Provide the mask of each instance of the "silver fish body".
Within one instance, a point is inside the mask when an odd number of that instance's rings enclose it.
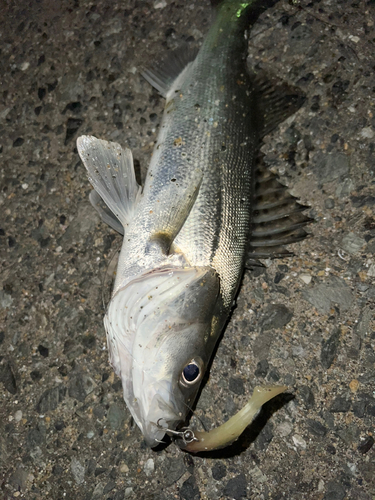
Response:
[[[248,12],[251,1],[226,0],[218,6],[216,18],[197,56],[178,73],[168,88],[168,74],[162,69],[144,73],[145,77],[166,96],[166,104],[160,132],[154,150],[142,193],[136,183],[129,150],[122,150],[119,145],[88,137],[78,139],[78,149],[95,189],[124,227],[124,237],[112,297],[104,320],[108,338],[110,360],[117,374],[122,378],[124,397],[133,416],[150,446],[156,446],[168,429],[173,430],[184,422],[194,400],[218,338],[229,315],[241,280],[248,245],[254,200],[254,165],[263,124],[257,105],[256,83],[246,70],[246,41],[243,33],[248,24]],[[93,195],[92,203],[98,202],[98,195]]]

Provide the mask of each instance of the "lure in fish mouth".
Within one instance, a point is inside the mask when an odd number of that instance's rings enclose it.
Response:
[[[262,403],[286,388],[266,388],[265,397],[250,400],[248,409],[234,418],[235,425],[223,426],[208,439],[189,430],[179,431],[191,409],[216,344],[231,312],[250,249],[254,258],[278,256],[289,253],[283,245],[302,239],[306,234],[302,227],[310,220],[302,214],[304,209],[271,174],[263,170],[255,162],[261,138],[300,107],[304,97],[293,87],[271,83],[267,75],[249,73],[246,66],[247,45],[243,33],[266,5],[274,4],[276,0],[224,0],[218,4],[216,18],[199,52],[186,51],[172,54],[166,62],[144,73],[145,78],[166,98],[166,107],[143,189],[136,182],[131,151],[118,144],[87,136],[80,137],[76,144],[93,188],[89,199],[104,221],[124,236],[112,296],[104,319],[111,365],[122,381],[124,398],[148,445],[156,446],[166,433],[183,438],[181,447],[198,452],[197,438],[205,450],[221,447],[235,439],[252,419]],[[190,438],[195,445],[186,447]]]

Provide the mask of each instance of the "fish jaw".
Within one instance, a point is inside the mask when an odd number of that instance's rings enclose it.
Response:
[[[110,361],[116,372],[122,380],[124,398],[135,421],[142,432],[148,445],[154,447],[160,442],[167,431],[174,430],[184,421],[196,396],[215,343],[211,336],[212,324],[219,291],[219,280],[215,272],[210,268],[191,267],[179,268],[166,267],[151,270],[138,276],[116,292],[109,305],[104,322],[106,327]],[[184,373],[187,365],[199,374],[194,380],[186,380]]]

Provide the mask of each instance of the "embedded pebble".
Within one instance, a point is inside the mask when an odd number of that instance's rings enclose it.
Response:
[[[199,489],[196,483],[194,476],[190,476],[182,485],[180,489],[180,497],[185,500],[198,500],[200,497]]]
[[[300,448],[305,449],[306,449],[307,445],[305,440],[300,435],[296,434],[292,436],[292,438],[294,445]]]
[[[340,245],[343,250],[350,254],[354,254],[360,251],[363,246],[365,245],[366,241],[362,238],[351,232],[350,232],[343,237]]]
[[[330,368],[335,358],[340,342],[340,328],[336,328],[326,341],[322,341],[321,356],[320,358],[322,366],[326,369]]]
[[[338,303],[343,311],[347,310],[352,305],[353,299],[352,292],[344,280],[335,276],[330,276],[326,283],[314,286],[302,292],[302,296],[315,307],[316,307],[319,312],[327,314],[329,311],[333,303]]]
[[[126,414],[125,411],[125,407],[123,403],[122,405],[116,404],[112,404],[109,408],[107,416],[110,426],[113,430],[117,430],[121,428],[125,419]]]
[[[81,463],[79,460],[74,457],[73,457],[71,461],[71,466],[70,466],[72,474],[77,485],[81,484],[84,482],[85,478],[85,468]]]
[[[22,418],[23,414],[22,415],[22,410],[17,410],[15,413],[14,418],[16,422],[20,422]]]
[[[311,275],[305,274],[301,274],[299,277],[305,284],[309,284],[310,283],[312,279]]]
[[[238,500],[244,498],[246,498],[247,494],[247,487],[248,483],[244,474],[240,474],[235,477],[229,480],[226,485],[223,492],[225,496]]]
[[[327,183],[332,181],[338,178],[343,175],[347,174],[349,170],[349,163],[348,156],[344,153],[335,152],[327,154],[319,153],[315,159],[316,165],[316,171],[318,176],[322,183]]]
[[[153,473],[155,468],[155,464],[153,459],[151,458],[147,460],[143,468],[146,475],[147,476],[151,476]]]
[[[293,426],[288,422],[283,422],[277,426],[275,433],[280,436],[282,437],[286,437],[287,436],[292,432],[293,428]]]
[[[373,128],[371,127],[366,127],[361,130],[360,134],[363,138],[372,139],[375,137],[375,132]]]

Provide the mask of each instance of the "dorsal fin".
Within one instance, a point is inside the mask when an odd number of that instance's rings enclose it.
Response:
[[[269,171],[263,161],[263,157],[260,155],[257,165],[254,196],[255,200],[253,215],[253,223],[250,242],[250,248],[248,256],[251,261],[257,258],[273,258],[291,255],[291,253],[285,246],[303,239],[309,234],[302,228],[314,220],[302,213],[309,207],[300,204],[295,197],[288,192],[288,188],[279,182],[276,175]]]
[[[198,53],[198,49],[186,47],[183,47],[171,52],[162,60],[153,67],[142,72],[142,76],[155,88],[158,90],[163,97],[167,97],[168,92],[179,83],[183,81],[182,76],[188,69]]]

